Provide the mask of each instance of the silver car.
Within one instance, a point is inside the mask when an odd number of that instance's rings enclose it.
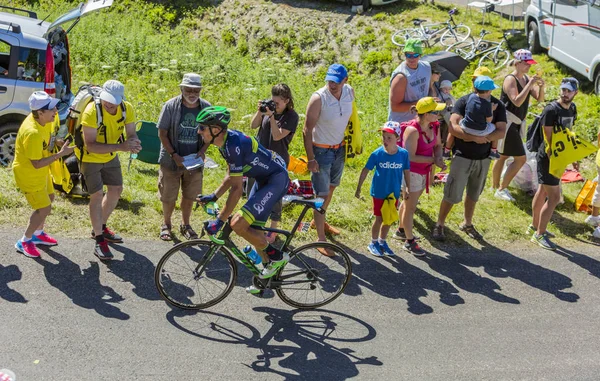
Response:
[[[28,98],[33,92],[42,90],[61,99],[58,105],[60,120],[64,123],[73,94],[68,46],[66,39],[67,34],[80,18],[89,13],[112,5],[113,0],[88,0],[51,23],[40,20],[35,12],[23,9],[0,5],[0,165],[7,166],[14,158],[14,149],[17,132],[21,123],[29,113]],[[61,25],[72,22],[66,31]]]

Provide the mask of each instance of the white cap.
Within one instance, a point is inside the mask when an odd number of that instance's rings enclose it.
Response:
[[[56,107],[60,100],[52,97],[43,91],[35,91],[29,98],[28,103],[29,101],[29,106],[32,111],[39,110],[48,110],[52,109]]]
[[[116,105],[120,104],[125,98],[124,93],[125,88],[123,84],[116,80],[109,80],[104,83],[102,90],[99,95],[100,99],[110,103]]]
[[[440,88],[448,88],[452,89],[452,82],[448,80],[442,80],[440,84]]]

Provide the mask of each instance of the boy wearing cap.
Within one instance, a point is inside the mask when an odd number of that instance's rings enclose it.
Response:
[[[475,92],[469,95],[467,100],[464,118],[460,122],[460,126],[465,133],[476,136],[487,136],[495,130],[495,126],[492,124],[493,112],[498,104],[493,105],[488,99],[491,95],[492,90],[499,88],[489,76],[480,76],[475,79],[474,84]],[[454,143],[453,137],[449,136],[446,142],[444,153],[445,158],[449,158],[451,149]],[[491,150],[489,157],[494,160],[500,157],[496,149],[497,140],[492,141]]]
[[[375,217],[372,227],[372,240],[368,247],[369,252],[376,257],[396,255],[388,246],[386,239],[391,226],[384,223],[382,215],[382,207],[392,193],[396,201],[393,214],[397,207],[401,189],[401,185],[404,178],[409,190],[410,188],[410,165],[408,153],[405,149],[396,145],[401,131],[400,124],[396,122],[386,122],[382,128],[382,146],[376,149],[370,156],[360,175],[355,195],[356,198],[360,198],[361,188],[370,170],[375,170],[371,186],[371,195],[373,199],[373,213]],[[406,190],[404,198],[409,198],[409,192]]]
[[[403,50],[406,60],[401,63],[393,72],[390,79],[390,89],[389,96],[388,117],[388,121],[405,122],[414,118],[414,114],[410,110],[411,106],[414,106],[418,100],[429,95],[432,72],[429,62],[419,60],[423,53],[422,47],[422,43],[420,39],[408,39]]]
[[[113,256],[106,242],[122,242],[122,238],[107,227],[107,221],[117,204],[123,189],[123,181],[121,167],[117,151],[137,153],[141,150],[141,145],[136,133],[135,122],[135,113],[131,104],[124,99],[124,85],[116,80],[110,80],[105,82],[99,95],[102,115],[102,122],[99,126],[95,103],[90,101],[82,114],[81,120],[84,141],[83,154],[78,151],[77,156],[82,158],[81,170],[84,175],[90,199],[89,205],[90,217],[93,229],[92,234],[96,241],[94,253],[100,260],[110,260]],[[107,185],[107,193],[103,195],[103,185]]]
[[[205,154],[203,148],[204,143],[198,132],[196,117],[204,109],[212,105],[200,97],[202,86],[200,74],[192,73],[185,73],[179,86],[181,91],[179,95],[166,102],[162,109],[157,122],[158,133],[161,143],[161,148],[159,158],[160,167],[158,181],[158,193],[163,209],[163,223],[160,230],[160,240],[169,241],[173,240],[171,219],[179,193],[181,188],[181,206],[182,222],[178,231],[187,239],[197,239],[197,234],[190,224],[190,220],[193,204],[197,195],[202,193],[203,172],[201,168],[189,171],[183,166],[183,157],[193,154],[200,156]]]
[[[537,153],[537,170],[539,186],[532,202],[532,225],[528,227],[528,232],[533,234],[530,240],[546,250],[556,250],[556,245],[549,239],[555,236],[546,229],[554,210],[560,199],[560,179],[550,174],[550,160],[553,132],[555,128],[567,128],[571,129],[577,117],[577,109],[573,100],[578,92],[579,83],[576,78],[569,77],[563,79],[560,86],[561,94],[558,100],[550,103],[545,107],[540,117],[540,124],[543,128],[544,141],[540,146]]]
[[[51,204],[54,199],[54,189],[49,169],[49,165],[56,160],[73,153],[73,147],[69,147],[69,141],[65,142],[58,153],[52,154],[56,140],[53,134],[57,131],[60,124],[56,106],[60,100],[51,97],[43,91],[33,92],[29,99],[29,105],[31,112],[22,123],[18,131],[15,146],[15,157],[12,166],[17,186],[24,193],[28,203],[34,209],[23,237],[15,245],[16,250],[26,256],[36,258],[41,256],[35,245],[55,246],[58,242],[43,231],[45,220],[51,211]]]
[[[348,71],[342,64],[332,64],[329,68],[325,79],[326,85],[314,93],[308,103],[303,131],[304,145],[308,160],[308,168],[311,172],[311,178],[316,195],[325,199],[322,209],[327,209],[331,201],[334,190],[340,184],[344,166],[346,152],[344,144],[344,134],[352,112],[352,103],[355,99],[354,91],[348,83]],[[314,219],[319,241],[326,241],[325,233],[336,235],[341,232],[327,223],[324,215],[315,210]],[[326,249],[319,249],[320,253],[328,256],[334,254]]]

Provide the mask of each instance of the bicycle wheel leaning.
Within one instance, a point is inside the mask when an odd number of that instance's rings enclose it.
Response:
[[[446,30],[442,35],[440,39],[440,43],[444,46],[450,46],[453,44],[467,40],[470,36],[471,31],[469,27],[465,25],[459,25],[451,29]]]
[[[500,50],[493,50],[483,55],[479,62],[478,66],[484,66],[489,68],[493,68],[493,70],[498,70],[506,66],[509,60],[511,55],[507,50],[502,49]]]
[[[155,271],[155,284],[161,296],[171,305],[184,309],[196,310],[210,307],[222,301],[233,289],[237,276],[235,262],[228,250],[207,240],[191,240],[173,246],[160,260]]]
[[[290,255],[290,261],[279,271],[278,278],[283,284],[275,290],[278,296],[286,303],[294,307],[303,309],[316,308],[329,303],[342,294],[352,275],[352,270],[350,258],[345,251],[336,245],[324,242],[315,242],[295,249]],[[331,257],[322,255],[317,249],[324,248],[336,254]]]
[[[461,41],[453,44],[445,50],[455,53],[465,59],[469,61],[475,49],[475,45],[474,42],[470,41]]]
[[[421,38],[421,36],[419,32],[414,29],[400,29],[392,35],[391,39],[394,44],[400,47],[404,47],[405,43],[406,45],[406,40],[410,39],[411,38]]]

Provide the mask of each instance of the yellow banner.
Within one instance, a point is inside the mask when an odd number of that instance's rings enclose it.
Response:
[[[567,166],[572,163],[582,159],[597,151],[598,148],[589,142],[580,138],[568,128],[559,126],[555,126],[553,130],[552,139],[552,145],[550,155],[550,174],[558,178],[561,178]]]
[[[362,135],[356,102],[353,102],[352,107],[352,113],[347,125],[344,138],[346,147],[346,160],[354,158],[357,155],[361,154],[363,149],[363,140]]]

